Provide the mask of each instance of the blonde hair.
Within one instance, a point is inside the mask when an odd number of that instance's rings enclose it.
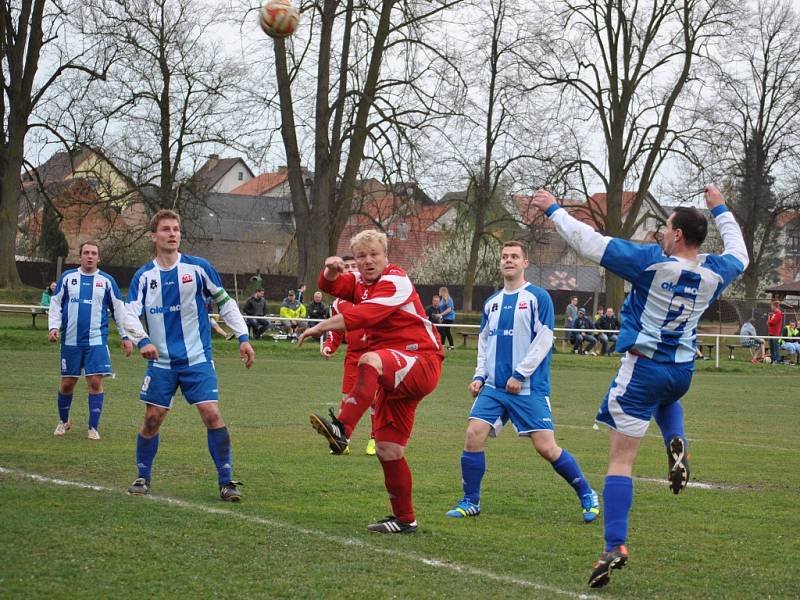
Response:
[[[444,286],[443,286],[439,288],[439,296],[447,301],[450,298],[448,289]]]
[[[350,249],[353,250],[356,246],[378,242],[380,244],[385,254],[388,253],[388,239],[385,233],[372,229],[368,229],[360,232],[351,238],[350,243]]]

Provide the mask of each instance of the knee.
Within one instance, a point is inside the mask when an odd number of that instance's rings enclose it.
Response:
[[[371,366],[380,372],[382,371],[382,363],[378,354],[374,352],[367,352],[359,358],[359,365],[364,364]]]
[[[554,440],[539,441],[535,440],[534,443],[535,449],[540,456],[551,463],[557,461],[561,454],[562,450],[555,442]]]
[[[103,384],[102,380],[98,381],[87,381],[88,390],[90,394],[99,394],[103,392]]]
[[[384,462],[389,461],[398,460],[404,457],[404,447],[398,444],[378,441],[376,444],[376,453],[379,459]]]
[[[146,437],[151,437],[155,435],[159,432],[160,426],[163,421],[163,416],[156,413],[146,414],[141,433]]]
[[[484,448],[486,437],[486,435],[470,427],[467,430],[465,438],[465,450],[469,452],[479,452]]]
[[[76,384],[76,380],[72,378],[62,378],[60,383],[59,390],[61,393],[66,395],[71,394],[74,390]]]

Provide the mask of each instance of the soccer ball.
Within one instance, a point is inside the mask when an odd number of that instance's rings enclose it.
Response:
[[[271,37],[276,38],[284,38],[293,34],[297,27],[299,16],[299,10],[292,4],[290,0],[267,0],[262,6],[259,12],[259,22],[260,26],[265,33]]]
[[[772,361],[770,356],[764,356],[763,361],[763,363],[768,364],[770,364]]]

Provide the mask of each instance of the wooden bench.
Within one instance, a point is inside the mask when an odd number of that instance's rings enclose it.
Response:
[[[750,349],[754,347],[740,344],[727,344],[728,351],[728,360],[735,360],[735,350],[745,348]],[[759,346],[755,346],[756,350]]]
[[[36,319],[38,315],[47,315],[49,311],[49,307],[37,306],[19,306],[5,305],[0,307],[0,312],[16,314],[30,314],[32,317],[32,327],[36,328]]]
[[[704,360],[709,359],[710,360],[713,355],[716,348],[716,343],[702,343],[698,342],[697,345],[701,351],[704,355]]]
[[[463,332],[458,332],[462,337],[463,341],[462,343],[462,347],[467,347],[467,342],[470,337],[473,337],[477,339],[480,334],[478,333],[480,332],[476,332],[468,331],[470,332],[465,332],[461,331]]]

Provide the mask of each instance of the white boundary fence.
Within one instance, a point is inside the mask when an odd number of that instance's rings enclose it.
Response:
[[[698,342],[708,348],[713,348],[715,355],[715,365],[718,369],[720,365],[720,350],[722,345],[721,340],[738,340],[738,346],[746,339],[750,339],[751,336],[744,336],[737,334],[723,334],[697,333]],[[47,314],[47,308],[36,305],[26,305],[0,304],[0,312],[24,314]],[[300,319],[275,316],[253,316],[241,315],[246,319],[265,320],[269,322],[299,320],[310,322],[318,322],[322,320],[305,318]],[[554,333],[570,333],[578,331],[596,333],[619,333],[619,330],[605,330],[597,329],[593,330],[562,328],[556,327]],[[479,325],[461,324],[432,324],[436,327],[445,327],[474,330],[477,332]],[[780,339],[786,336],[758,336],[757,339],[767,340],[772,339]],[[210,316],[219,317],[217,313]]]

